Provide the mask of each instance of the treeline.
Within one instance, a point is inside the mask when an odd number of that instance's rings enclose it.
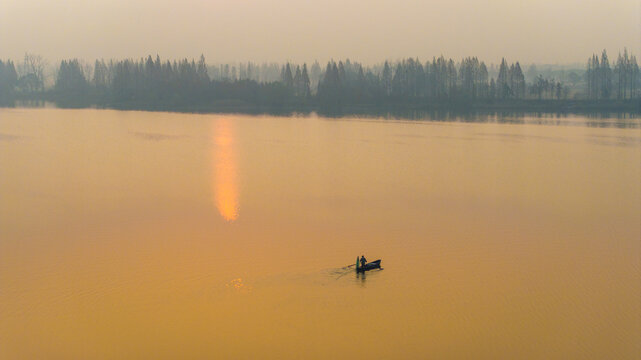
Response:
[[[636,59],[625,50],[619,57],[612,71],[605,50],[600,58],[595,55],[590,58],[585,75],[586,89],[582,94],[555,79],[539,75],[528,83],[519,62],[510,63],[503,58],[498,68],[492,66],[492,77],[486,64],[475,57],[467,57],[458,62],[441,56],[424,63],[418,59],[410,58],[371,67],[349,60],[328,62],[324,70],[315,62],[309,70],[307,64],[261,65],[241,64],[238,69],[234,66],[208,66],[203,55],[197,60],[171,61],[149,56],[138,60],[127,59],[118,61],[97,60],[91,67],[75,59],[63,60],[58,67],[51,86],[44,91],[42,65],[27,56],[21,69],[17,69],[12,61],[0,61],[0,103],[8,104],[18,97],[53,100],[60,106],[71,107],[95,106],[134,109],[154,109],[196,111],[229,111],[320,110],[330,112],[348,108],[392,107],[403,108],[462,108],[479,106],[532,107],[535,101],[546,100],[545,104],[570,98],[605,101],[626,101],[640,98],[641,80]]]
[[[630,56],[626,48],[623,54],[619,53],[614,69],[611,68],[607,53],[604,49],[599,60],[599,55],[594,54],[588,59],[586,76],[587,80],[587,97],[591,99],[609,99],[614,96],[620,100],[638,98],[640,94],[639,68],[635,56]]]
[[[78,60],[62,61],[50,97],[63,106],[83,106],[87,104],[130,109],[172,109],[187,110],[191,108],[198,110],[208,110],[214,103],[231,107],[247,106],[261,108],[281,107],[296,100],[296,94],[282,81],[262,82],[246,79],[235,79],[212,80],[208,73],[208,68],[203,56],[197,61],[184,59],[179,61],[162,61],[158,56],[154,59],[150,56],[145,59],[113,61],[96,60],[90,78]]]
[[[364,68],[361,64],[341,61],[328,63],[318,87],[317,97],[320,103],[326,105],[346,103],[355,104],[388,102],[397,103],[454,103],[458,104],[474,102],[480,100],[505,99],[524,99],[526,95],[526,84],[519,62],[509,65],[503,58],[497,79],[489,78],[487,66],[475,57],[464,58],[459,64],[442,56],[424,64],[417,59],[409,58],[394,64],[385,61],[380,75]]]

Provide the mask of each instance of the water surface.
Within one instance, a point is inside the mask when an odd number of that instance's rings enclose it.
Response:
[[[103,110],[0,109],[0,359],[117,359],[306,358],[583,359],[637,359],[641,353],[641,244],[641,134],[639,119],[601,119],[596,127],[592,119],[573,117],[552,123],[536,118],[516,118],[511,121],[421,121],[153,113]],[[360,255],[382,260],[384,269],[358,276],[348,267]]]

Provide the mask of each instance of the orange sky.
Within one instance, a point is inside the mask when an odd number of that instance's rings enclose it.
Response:
[[[641,53],[641,12],[638,0],[493,0],[488,2],[473,0],[399,0],[393,1],[367,0],[333,0],[311,1],[273,0],[184,0],[180,1],[158,0],[0,0],[0,58],[20,59],[26,51],[40,54],[52,61],[76,56],[85,59],[136,57],[159,54],[164,58],[196,57],[203,53],[210,63],[237,61],[326,61],[330,58],[351,58],[367,63],[410,56],[425,59],[440,54],[457,59],[474,54],[487,62],[498,62],[502,56],[523,62],[556,63],[583,62],[591,53],[606,48],[614,55],[626,45],[635,54]]]

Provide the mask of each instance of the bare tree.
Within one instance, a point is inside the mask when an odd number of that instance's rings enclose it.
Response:
[[[44,91],[44,73],[47,62],[42,56],[34,54],[25,53],[23,64],[20,68],[20,86],[25,90],[31,92],[40,91]]]

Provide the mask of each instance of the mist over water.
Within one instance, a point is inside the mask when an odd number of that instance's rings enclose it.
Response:
[[[159,113],[135,111],[0,108],[0,359],[76,358],[99,359],[146,358],[416,358],[637,359],[640,350],[641,208],[641,136],[639,119],[573,116],[451,116],[420,120],[351,117],[341,118]],[[382,259],[383,270],[357,276],[349,266],[363,253],[369,260]]]

